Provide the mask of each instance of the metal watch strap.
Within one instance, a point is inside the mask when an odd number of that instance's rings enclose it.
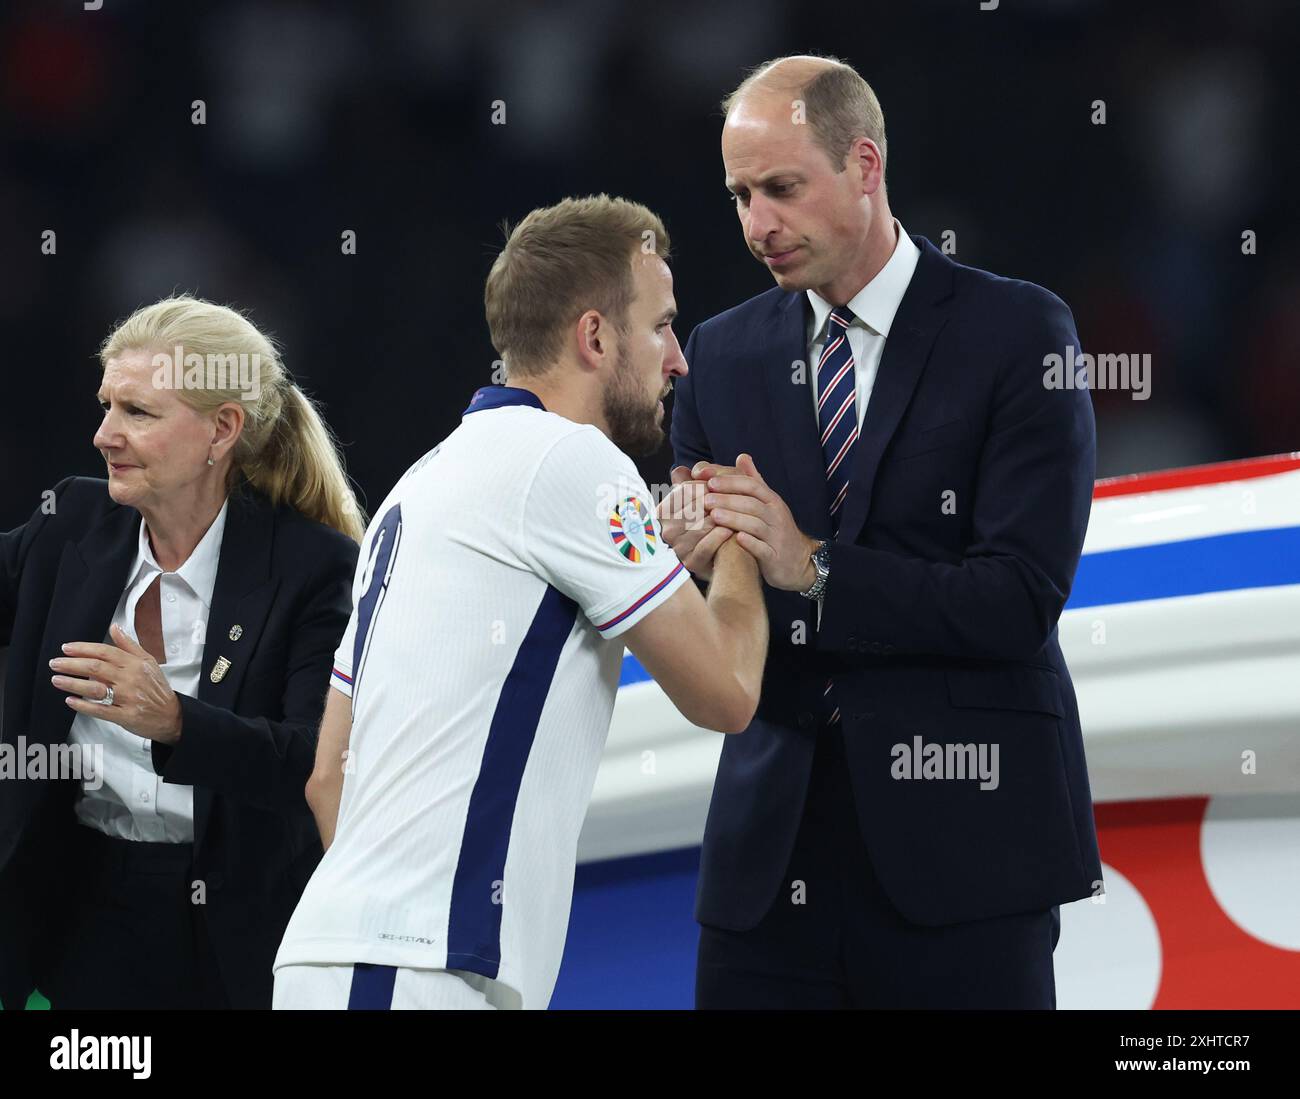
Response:
[[[828,540],[822,540],[810,556],[814,566],[815,578],[811,587],[804,591],[798,593],[801,598],[820,600],[824,593],[829,574],[828,561]]]

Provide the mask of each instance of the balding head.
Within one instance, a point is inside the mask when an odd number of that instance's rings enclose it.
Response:
[[[783,92],[800,90],[816,77],[833,68],[849,69],[847,65],[834,58],[817,55],[791,55],[765,62],[750,71],[744,80],[724,102],[724,108],[729,112],[731,105],[746,93],[769,91]]]
[[[748,116],[782,113],[806,123],[837,172],[842,170],[854,141],[865,136],[878,147],[883,166],[887,154],[883,113],[874,91],[852,67],[834,57],[814,55],[793,55],[768,61],[754,68],[722,104],[728,123],[743,124]]]

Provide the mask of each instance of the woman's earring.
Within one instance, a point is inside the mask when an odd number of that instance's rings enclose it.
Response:
[[[210,455],[207,460],[207,466],[214,466],[214,461]]]

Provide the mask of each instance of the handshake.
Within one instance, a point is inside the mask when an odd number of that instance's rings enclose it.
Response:
[[[718,550],[732,538],[755,559],[767,585],[780,590],[803,591],[811,587],[817,575],[810,558],[819,541],[801,533],[784,501],[765,483],[750,455],[741,453],[734,467],[700,460],[692,469],[680,465],[671,469],[672,490],[656,508],[664,541],[673,549],[682,565],[697,577],[710,581]]]

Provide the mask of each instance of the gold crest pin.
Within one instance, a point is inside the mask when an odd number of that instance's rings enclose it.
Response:
[[[231,661],[223,656],[220,656],[217,660],[210,674],[210,679],[213,684],[220,683],[224,678],[231,665]]]

